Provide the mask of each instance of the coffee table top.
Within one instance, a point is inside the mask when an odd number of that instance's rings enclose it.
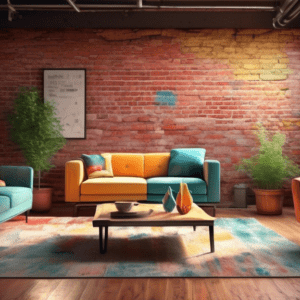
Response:
[[[215,218],[210,216],[194,203],[192,204],[192,208],[188,214],[182,215],[178,212],[176,208],[170,213],[164,211],[163,205],[159,203],[155,204],[139,203],[139,205],[133,207],[131,211],[147,211],[151,209],[154,211],[148,216],[140,218],[125,219],[112,219],[109,213],[117,211],[116,207],[114,203],[106,203],[97,205],[97,206],[93,222],[93,227],[100,226],[169,226],[167,225],[174,226],[209,225],[213,225]]]

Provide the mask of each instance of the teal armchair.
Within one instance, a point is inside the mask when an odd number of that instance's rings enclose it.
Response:
[[[28,221],[28,217],[29,211],[32,207],[33,197],[33,179],[34,175],[33,168],[26,166],[0,166],[0,179],[4,181],[6,185],[0,187],[0,223],[4,222],[20,214],[26,213],[26,224]]]

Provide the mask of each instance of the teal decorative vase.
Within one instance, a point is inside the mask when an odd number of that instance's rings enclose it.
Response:
[[[174,197],[172,191],[171,187],[169,187],[167,192],[164,197],[162,201],[163,203],[164,210],[167,212],[172,212],[174,209],[176,205],[176,202]]]

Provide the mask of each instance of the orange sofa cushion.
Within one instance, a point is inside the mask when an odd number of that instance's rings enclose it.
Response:
[[[170,158],[170,153],[153,153],[149,154],[144,154],[144,167],[145,165],[144,174],[144,178],[157,177],[161,177],[168,176],[168,170]]]
[[[140,177],[144,177],[144,155],[142,154],[138,154],[134,153],[132,154],[112,153],[112,164],[113,172],[114,176],[119,176]]]

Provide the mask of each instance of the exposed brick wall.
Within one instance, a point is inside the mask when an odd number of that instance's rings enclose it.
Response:
[[[200,147],[208,149],[206,158],[221,160],[221,204],[226,205],[232,201],[233,184],[250,181],[247,177],[235,171],[234,166],[240,159],[252,155],[255,144],[253,133],[255,123],[259,121],[272,130],[279,130],[287,134],[286,154],[300,164],[300,86],[300,30],[129,30],[95,30],[91,29],[39,30],[12,29],[0,31],[0,123],[1,127],[0,164],[24,164],[24,159],[18,147],[9,139],[7,116],[11,109],[19,86],[37,86],[42,92],[43,76],[42,68],[87,68],[86,98],[87,140],[68,140],[67,145],[55,155],[53,162],[56,166],[43,179],[55,187],[55,201],[64,201],[64,163],[79,156],[83,153],[116,152],[164,152],[179,147]],[[171,95],[172,104],[162,105],[160,95]],[[291,193],[287,189],[288,199]]]

